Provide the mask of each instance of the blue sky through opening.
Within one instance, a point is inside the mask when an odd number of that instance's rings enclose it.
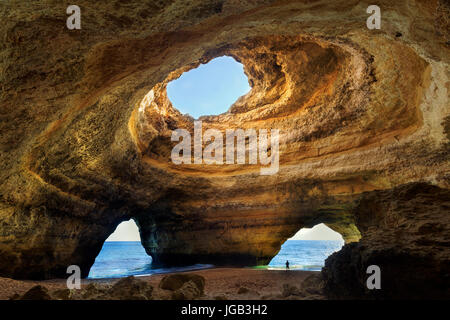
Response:
[[[177,79],[170,82],[167,87],[167,94],[174,107],[182,113],[188,113],[196,119],[203,115],[216,115],[226,112],[233,103],[241,96],[247,93],[250,89],[247,78],[243,70],[243,66],[231,57],[224,56],[211,60],[209,63],[201,65],[197,68],[184,73]]]

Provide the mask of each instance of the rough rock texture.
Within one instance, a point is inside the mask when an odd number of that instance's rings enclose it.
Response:
[[[26,292],[23,296],[19,297],[15,297],[12,299],[29,300],[51,300],[51,297],[48,292],[48,289],[40,285],[36,285]]]
[[[295,285],[291,283],[284,283],[282,287],[281,295],[284,299],[297,300],[321,300],[326,298],[324,288],[324,280],[323,276],[320,272],[319,274],[310,275],[302,282],[300,288]]]
[[[272,1],[268,0],[148,1],[77,1],[82,10],[82,30],[66,29],[66,4],[51,0],[27,2],[2,1],[0,5],[0,71],[0,275],[18,278],[40,278],[65,277],[67,265],[79,264],[85,277],[103,243],[121,221],[133,218],[138,223],[143,245],[157,264],[188,264],[194,262],[249,265],[267,263],[278,251],[282,243],[301,228],[323,222],[342,234],[347,242],[363,240],[349,251],[360,256],[362,247],[390,247],[356,219],[361,219],[371,207],[396,188],[412,183],[432,184],[443,197],[449,188],[450,113],[448,100],[449,78],[449,5],[447,1],[378,1],[382,14],[382,30],[366,29],[367,3],[356,1]],[[171,131],[176,128],[192,129],[194,119],[175,110],[166,96],[166,83],[184,72],[221,55],[230,55],[242,63],[253,89],[222,115],[202,118],[204,128],[280,129],[280,171],[274,176],[260,176],[260,165],[175,165],[170,161]],[[409,231],[394,224],[379,225],[374,222],[371,226],[403,235],[391,239],[412,260],[430,248],[426,241],[408,241]],[[409,228],[417,227],[427,202],[419,202],[405,215],[400,200],[398,206],[380,207],[379,217],[402,216]],[[442,214],[425,218],[442,225],[448,211],[447,200],[438,196],[432,199]],[[448,261],[449,251],[446,241],[434,242],[436,263]],[[432,239],[426,227],[415,231],[416,238]],[[446,228],[431,229],[443,240]]]
[[[159,288],[166,290],[175,291],[183,287],[187,282],[192,282],[198,290],[200,295],[204,293],[205,281],[204,277],[195,274],[183,273],[178,274],[172,274],[164,277],[159,284]]]
[[[171,299],[176,300],[192,300],[201,296],[201,293],[196,283],[192,281],[188,281],[182,285],[182,287],[172,292]]]
[[[425,297],[429,299],[448,299],[450,295],[450,258],[449,254],[450,240],[450,190],[424,184],[413,184],[392,189],[364,194],[355,210],[357,225],[364,236],[359,242],[345,245],[342,250],[329,257],[323,270],[328,295],[335,299],[344,298],[402,298],[417,299]],[[368,276],[366,270],[369,265],[378,265],[381,271],[381,290],[368,290],[366,284]]]
[[[16,294],[10,297],[10,300],[148,300],[152,299],[153,287],[145,281],[137,279],[132,276],[130,276],[119,280],[111,285],[107,283],[91,283],[80,289],[59,289],[51,291],[46,287],[39,285],[34,286],[22,295]]]

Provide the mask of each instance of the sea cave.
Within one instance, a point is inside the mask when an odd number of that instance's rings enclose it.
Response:
[[[359,2],[333,1],[316,6],[314,1],[170,1],[166,2],[112,1],[99,4],[79,0],[83,17],[81,30],[67,30],[65,4],[44,0],[35,3],[0,3],[2,19],[0,122],[0,277],[41,280],[67,277],[67,266],[78,265],[86,278],[104,243],[120,223],[133,219],[139,230],[141,244],[156,266],[171,267],[196,263],[230,267],[267,266],[285,242],[301,229],[323,224],[342,235],[345,245],[327,259],[320,273],[324,295],[333,299],[449,298],[450,235],[450,145],[448,1],[377,1],[385,14],[381,30],[367,29],[365,6]],[[195,162],[196,152],[192,147],[192,163],[174,163],[170,154],[178,142],[171,137],[176,129],[183,129],[194,137],[195,120],[202,120],[202,133],[232,130],[279,130],[277,170],[274,174],[260,174],[264,164],[251,160],[252,142],[247,136],[240,141],[247,149],[241,163]],[[167,87],[182,75],[222,56],[241,64],[249,85],[227,110],[193,116],[177,109],[169,98]],[[377,265],[382,271],[383,290],[369,290],[365,287],[368,266]],[[213,151],[227,157],[226,140]],[[265,152],[274,156],[273,142]]]

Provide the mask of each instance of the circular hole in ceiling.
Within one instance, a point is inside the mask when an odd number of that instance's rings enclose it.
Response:
[[[241,96],[249,92],[250,88],[247,77],[244,72],[242,64],[238,62],[233,58],[228,56],[224,56],[213,59],[209,62],[182,74],[179,78],[172,81],[167,85],[167,94],[169,99],[174,107],[184,114],[188,114],[197,119],[202,116],[211,115],[217,115],[226,112],[235,101]]]

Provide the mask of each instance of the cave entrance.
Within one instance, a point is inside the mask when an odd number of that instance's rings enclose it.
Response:
[[[209,62],[182,74],[179,78],[168,83],[167,88],[167,95],[173,106],[182,113],[190,115],[196,119],[204,115],[217,115],[226,112],[233,103],[241,96],[247,93],[250,89],[247,77],[244,72],[243,65],[237,62],[234,58],[228,56],[224,56],[213,59]]]
[[[322,223],[310,228],[302,228],[292,237],[286,240],[278,254],[272,259],[268,266],[269,269],[285,269],[287,259],[290,265],[290,269],[294,269],[312,271],[320,271],[324,265],[325,259],[333,253],[340,250],[344,244],[344,240],[341,234],[332,230]]]
[[[138,228],[133,219],[119,223],[116,229],[106,240],[102,248],[89,272],[88,278],[110,278],[123,277],[133,275],[141,275],[150,273],[152,259],[145,251],[142,245]]]

